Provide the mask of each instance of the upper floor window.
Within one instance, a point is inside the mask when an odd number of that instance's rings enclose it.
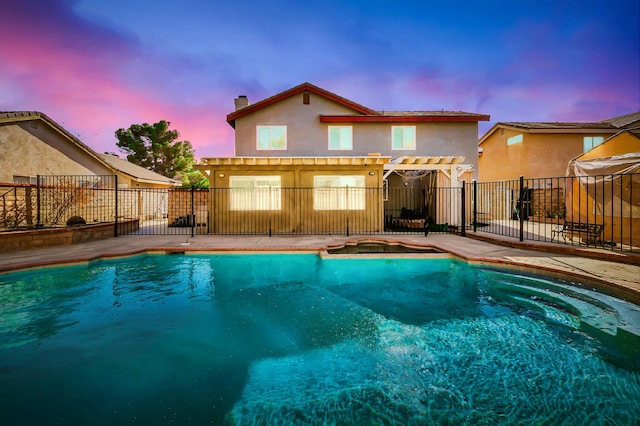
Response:
[[[352,150],[353,146],[352,135],[352,126],[328,126],[328,139],[329,137],[328,146],[328,150]]]
[[[230,210],[281,210],[281,176],[230,176]]]
[[[366,201],[365,176],[355,175],[351,176],[314,176],[314,210],[365,210]]]
[[[416,150],[416,126],[392,126],[392,150]]]
[[[287,150],[287,126],[257,126],[257,150]]]
[[[584,152],[586,152],[603,143],[604,139],[604,137],[600,136],[590,137],[592,136],[586,136],[585,135],[583,145],[584,143]]]
[[[512,145],[523,142],[523,135],[521,134],[519,134],[508,138],[507,141],[507,145]]]

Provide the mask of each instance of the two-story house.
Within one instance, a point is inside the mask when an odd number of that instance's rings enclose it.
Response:
[[[478,121],[489,120],[489,115],[452,111],[376,111],[311,84],[305,83],[252,104],[245,95],[235,99],[236,110],[227,116],[227,121],[235,130],[235,157],[217,158],[203,158],[198,168],[208,175],[211,188],[218,188],[228,199],[214,195],[212,217],[218,218],[218,232],[232,232],[243,223],[255,223],[257,217],[268,216],[272,227],[275,220],[283,232],[314,232],[312,224],[321,224],[342,232],[350,218],[354,231],[378,232],[383,230],[385,217],[397,218],[407,211],[423,224],[426,218],[437,222],[436,187],[459,186],[460,180],[475,177],[477,166],[477,145]],[[235,212],[235,222],[220,223],[220,218],[229,217],[229,212]],[[238,211],[247,215],[246,220],[237,220]]]

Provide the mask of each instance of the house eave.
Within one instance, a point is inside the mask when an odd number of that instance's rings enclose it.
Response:
[[[417,115],[388,116],[390,115],[366,115],[362,116],[348,115],[320,115],[320,122],[329,123],[347,123],[370,122],[397,123],[420,122],[470,122],[489,121],[490,117],[487,115],[448,116],[444,115],[435,116]]]

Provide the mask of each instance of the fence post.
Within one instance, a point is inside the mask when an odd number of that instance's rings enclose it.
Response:
[[[272,186],[273,185],[269,184],[269,233],[269,237],[272,237],[272,232],[273,220],[272,222],[273,214],[273,204]]]
[[[524,192],[523,194],[524,188],[524,180],[523,176],[520,176],[519,181],[519,202],[518,200],[519,208],[519,237],[519,241],[523,242],[524,238]]]
[[[345,213],[346,231],[346,235],[348,238],[349,234],[349,189],[348,191],[349,186],[347,185],[345,188],[345,194],[346,208]]]
[[[474,233],[477,232],[477,181],[473,179],[473,229]]]
[[[41,176],[37,174],[36,193],[36,207],[37,211],[36,216],[36,228],[42,227],[41,222],[41,195],[40,186]]]
[[[423,211],[424,210],[422,217],[423,215],[424,224],[423,222],[424,231],[424,235],[425,237],[428,236],[429,228],[429,223],[428,218],[429,220],[427,209],[423,207]]]
[[[191,186],[190,196],[191,206],[191,236],[193,239],[196,223],[196,219],[194,205],[194,188],[195,187]]]
[[[118,237],[118,195],[119,197],[118,190],[118,176],[114,174],[114,179],[115,191],[114,189],[115,197],[115,206],[114,231],[114,237]]]
[[[466,183],[463,179],[462,183],[461,192],[461,236],[466,236],[466,208],[465,203],[466,205],[465,196],[465,183]]]

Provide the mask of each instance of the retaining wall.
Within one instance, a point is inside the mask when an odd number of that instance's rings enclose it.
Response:
[[[104,224],[97,224],[73,227],[42,229],[20,231],[4,232],[0,233],[0,253],[16,250],[83,243],[83,242],[106,239],[114,236],[114,223],[108,223]],[[129,234],[135,232],[139,229],[139,222],[137,219],[118,223],[118,234]]]

